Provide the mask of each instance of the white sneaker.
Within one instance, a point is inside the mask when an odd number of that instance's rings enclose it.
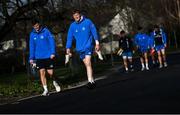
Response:
[[[164,65],[160,64],[159,68],[162,68],[163,66]]]
[[[149,67],[147,65],[146,70],[149,70]]]
[[[48,96],[49,94],[47,90],[43,90],[45,91],[40,95],[43,96]]]
[[[61,88],[56,81],[53,81],[53,84],[56,90],[56,92],[60,92],[61,90]]]
[[[164,67],[167,67],[168,66],[166,61],[165,63],[164,61]]]
[[[145,67],[142,67],[141,71],[144,71],[145,69]]]

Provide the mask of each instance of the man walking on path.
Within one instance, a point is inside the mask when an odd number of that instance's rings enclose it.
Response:
[[[149,39],[150,39],[148,35],[142,32],[143,31],[142,27],[139,27],[138,30],[138,32],[135,36],[135,43],[138,50],[138,52],[140,56],[141,65],[142,65],[141,71],[142,71],[146,70],[144,69],[149,70],[148,59],[148,54],[147,54],[149,47],[150,49],[149,43]]]
[[[79,10],[74,10],[73,13],[73,17],[75,21],[71,24],[68,33],[66,47],[66,51],[67,55],[71,55],[71,53],[70,48],[71,50],[73,40],[77,41],[76,42],[76,50],[80,56],[80,59],[83,61],[86,68],[87,73],[88,81],[87,87],[91,89],[95,87],[95,82],[94,82],[92,66],[91,59],[91,55],[93,54],[94,46],[94,40],[95,42],[95,50],[98,51],[100,50],[99,40],[96,28],[95,26],[90,19],[86,18],[82,15],[81,14]]]
[[[134,71],[133,66],[132,58],[133,52],[133,42],[131,38],[126,35],[125,31],[122,30],[120,33],[119,45],[120,49],[122,49],[123,50],[122,55],[123,60],[125,69],[125,71],[127,74],[129,70],[128,67],[128,60],[130,64],[130,71]]]
[[[36,19],[32,21],[33,29],[31,33],[30,34],[30,41],[29,43],[30,55],[29,59],[31,64],[35,63],[34,62],[35,59],[36,61],[36,66],[40,73],[40,76],[44,91],[42,94],[42,96],[46,96],[50,93],[48,93],[47,83],[46,74],[46,69],[49,75],[53,80],[53,84],[57,92],[60,92],[61,89],[57,82],[56,83],[55,77],[53,72],[54,67],[55,51],[55,43],[53,35],[52,35],[48,29],[40,24],[39,20],[36,20]]]
[[[162,68],[163,66],[163,60],[164,62],[164,67],[167,67],[167,63],[166,58],[165,49],[167,46],[167,40],[165,32],[160,28],[158,28],[160,27],[156,25],[154,28],[154,30],[151,35],[153,39],[153,49],[155,49],[157,51],[158,55],[159,64],[159,68]]]

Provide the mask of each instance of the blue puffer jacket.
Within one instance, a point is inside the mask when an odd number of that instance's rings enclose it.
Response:
[[[29,44],[30,50],[30,54],[29,58],[30,60],[33,59],[31,60],[36,59],[43,59],[50,58],[50,57],[53,53],[55,56],[55,44],[54,37],[51,33],[46,27],[42,27],[39,32],[37,32],[33,29],[30,35],[30,40]]]
[[[87,50],[85,49],[93,48],[94,44],[94,41],[92,40],[99,40],[96,28],[95,26],[90,19],[88,19],[82,16],[82,18],[80,22],[78,22],[74,21],[70,26],[68,33],[67,39],[66,48],[70,48],[72,47],[72,43],[75,38],[76,44],[76,51],[81,52],[83,52]]]
[[[135,35],[135,45],[139,47],[141,49],[146,49],[150,48],[150,38],[147,34],[143,33],[139,33]]]

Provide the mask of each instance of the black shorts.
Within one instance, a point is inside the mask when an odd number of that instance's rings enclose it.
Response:
[[[54,59],[46,58],[48,59],[37,59],[36,62],[37,69],[54,69],[54,64],[55,66],[54,61]]]

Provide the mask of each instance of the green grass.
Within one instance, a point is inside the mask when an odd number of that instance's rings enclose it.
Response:
[[[41,84],[39,80],[36,80],[32,81],[30,77],[28,77],[26,73],[18,73],[16,74],[4,74],[0,76],[0,96],[1,100],[0,101],[5,102],[10,101],[10,99],[13,99],[20,98],[28,96],[42,93],[43,90]],[[74,73],[74,74],[72,77],[70,69],[66,67],[62,68],[59,68],[55,69],[55,74],[59,81],[62,88],[63,89],[64,89],[70,85],[74,84],[78,82],[87,80],[85,68],[82,64]],[[93,69],[94,67],[94,74],[99,74],[106,71],[107,69],[111,68],[111,65],[109,64],[102,63],[100,64],[94,64]],[[52,85],[52,80],[47,77],[48,81],[48,87],[50,91],[54,90],[53,83]]]

